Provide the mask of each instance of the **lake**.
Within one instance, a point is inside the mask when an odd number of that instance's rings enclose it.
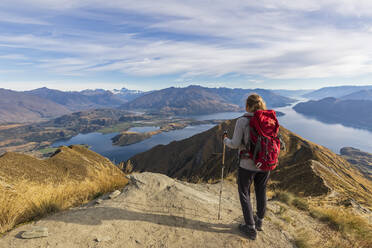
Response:
[[[372,153],[372,132],[362,129],[347,127],[340,124],[334,124],[324,123],[313,118],[304,116],[291,108],[296,104],[288,107],[279,108],[275,109],[286,114],[278,118],[281,125],[304,138],[328,148],[339,155],[339,152],[342,147],[350,146],[359,149],[363,151]]]
[[[285,115],[277,118],[282,126],[313,142],[324,146],[339,154],[341,147],[349,146],[360,149],[364,151],[372,153],[372,132],[365,130],[348,127],[338,124],[332,124],[326,123],[310,118],[298,113],[292,109],[293,105],[287,107],[277,108],[276,110],[285,113]],[[115,162],[119,162],[125,160],[138,153],[143,152],[159,144],[166,145],[173,141],[187,138],[199,133],[207,130],[213,127],[213,125],[208,124],[206,125],[189,126],[183,129],[165,132],[155,135],[148,139],[132,145],[121,147],[112,145],[111,140],[118,133],[106,134],[96,133],[80,134],[67,141],[56,142],[52,146],[57,147],[62,145],[81,144],[86,144],[90,146],[92,150],[106,157]],[[232,119],[240,116],[244,113],[234,112],[221,113],[206,115],[192,116],[195,120]],[[130,129],[131,131],[144,132],[157,130],[160,127],[151,126],[149,127],[135,127]]]
[[[165,145],[170,143],[170,142],[184,139],[205,131],[213,127],[211,124],[204,124],[206,125],[189,126],[183,129],[165,132],[155,135],[148,139],[138,143],[127,146],[113,146],[111,139],[119,133],[103,134],[97,132],[85,134],[79,134],[67,141],[54,142],[53,147],[58,147],[64,145],[66,146],[74,144],[86,144],[90,146],[90,149],[108,158],[112,161],[117,163],[121,161],[127,160],[132,156],[138,153],[146,151],[157,145],[161,144]],[[131,128],[131,131],[144,132],[156,130],[158,127],[151,127],[147,128],[141,127]]]

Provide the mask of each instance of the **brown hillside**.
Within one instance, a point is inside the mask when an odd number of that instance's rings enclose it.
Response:
[[[60,147],[52,157],[46,160],[40,160],[27,155],[15,153],[6,153],[0,157],[0,233],[5,231],[17,224],[48,213],[64,209],[81,204],[89,200],[93,197],[116,189],[124,186],[127,181],[124,174],[106,158],[99,155],[82,146],[72,146],[68,147]]]
[[[309,195],[314,196],[325,195],[334,190],[342,194],[346,197],[354,198],[362,203],[372,207],[370,196],[372,189],[371,183],[364,178],[361,174],[344,159],[340,156],[323,147],[306,140],[282,127],[280,131],[285,141],[287,149],[280,154],[280,164],[276,170],[272,173],[272,187],[288,190],[300,195]],[[235,120],[230,120],[222,123],[207,131],[184,140],[173,142],[168,145],[159,145],[148,151],[134,156],[130,159],[136,171],[146,171],[162,173],[172,177],[187,179],[191,181],[195,181],[201,178],[205,180],[220,178],[221,168],[221,157],[222,145],[221,138],[224,130],[228,130],[229,135],[232,135],[235,124]],[[237,167],[237,150],[226,149],[226,174],[235,174]]]
[[[0,88],[0,123],[17,122],[33,122],[48,119],[72,112],[65,107],[52,101],[35,96],[20,92],[3,89]]]

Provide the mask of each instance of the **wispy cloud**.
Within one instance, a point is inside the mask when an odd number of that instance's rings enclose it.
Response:
[[[5,59],[24,60],[29,57],[28,52],[38,54],[32,60],[35,69],[46,69],[59,75],[73,75],[82,76],[97,73],[116,72],[137,77],[172,75],[181,79],[206,76],[214,80],[219,77],[230,74],[246,76],[255,75],[261,78],[276,79],[296,79],[346,77],[363,75],[371,73],[372,55],[372,2],[368,1],[331,0],[297,1],[283,0],[244,1],[238,0],[209,2],[192,0],[185,1],[165,0],[160,1],[74,0],[67,0],[62,4],[56,0],[36,0],[32,1],[20,0],[2,0],[0,6],[14,14],[0,17],[0,21],[28,24],[40,24],[41,28],[27,29],[23,32],[4,32],[0,37],[0,54],[0,61]],[[25,50],[25,54],[17,58],[15,50]],[[69,17],[74,19],[74,23],[69,23]],[[33,18],[37,15],[44,17],[40,19]],[[253,83],[263,80],[252,79]],[[66,23],[59,20],[65,17]],[[23,6],[22,10],[16,7]]]
[[[11,14],[1,11],[0,12],[0,22],[13,23],[23,24],[32,25],[49,25],[51,24],[43,20],[37,18],[31,17],[18,16],[18,15]]]
[[[0,55],[0,59],[9,60],[25,60],[30,59],[22,54],[3,54],[5,55]]]

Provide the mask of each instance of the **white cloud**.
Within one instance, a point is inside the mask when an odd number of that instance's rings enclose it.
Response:
[[[28,60],[29,58],[21,54],[3,54],[5,55],[0,55],[0,59],[11,60]]]
[[[47,22],[37,18],[31,17],[20,16],[12,14],[7,13],[2,11],[0,11],[0,24],[1,22],[16,23],[23,24],[42,25],[49,25],[51,24]]]
[[[84,30],[68,30],[60,28],[55,35],[15,34],[0,34],[0,48],[27,49],[40,51],[43,57],[34,59],[38,68],[48,69],[58,74],[69,75],[86,75],[97,72],[117,71],[136,76],[149,76],[181,74],[181,78],[190,78],[200,75],[215,77],[231,73],[242,75],[259,75],[263,77],[278,79],[303,78],[319,78],[339,76],[350,76],[371,73],[372,49],[372,34],[370,30],[371,23],[365,19],[361,25],[357,18],[372,17],[372,1],[330,0],[299,1],[283,0],[244,1],[238,0],[222,1],[201,1],[191,0],[183,1],[165,0],[156,2],[147,0],[138,1],[110,0],[103,1],[93,0],[67,0],[62,3],[56,0],[36,0],[32,1],[20,0],[3,0],[0,5],[16,12],[15,6],[31,7],[38,13],[53,15],[68,15],[73,12],[88,15],[91,9],[111,11],[115,10],[124,14],[106,19],[110,24],[125,23],[125,12],[140,14],[152,18],[151,21],[138,20],[139,30],[158,32],[165,32],[192,37],[184,40],[152,36],[148,37],[139,33],[129,33],[121,34],[108,30],[95,32]],[[24,10],[25,18],[14,18],[19,22],[39,22],[26,15],[30,13]],[[352,30],[342,25],[343,18],[356,23]],[[329,15],[334,19],[317,20],[312,19],[318,15]],[[98,18],[102,22],[105,16],[92,13],[88,18]],[[50,52],[63,54],[56,59]],[[2,55],[0,59],[9,59],[8,55]]]

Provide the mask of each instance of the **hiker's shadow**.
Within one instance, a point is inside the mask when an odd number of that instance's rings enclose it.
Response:
[[[48,218],[57,221],[62,221],[68,223],[74,223],[86,225],[100,225],[103,221],[110,220],[126,220],[136,222],[149,222],[161,225],[175,227],[179,227],[208,232],[237,234],[237,233],[235,224],[223,224],[206,222],[198,220],[190,219],[186,217],[177,216],[161,213],[149,213],[133,211],[125,209],[109,207],[95,207],[91,208],[71,210],[64,213],[55,215]]]

